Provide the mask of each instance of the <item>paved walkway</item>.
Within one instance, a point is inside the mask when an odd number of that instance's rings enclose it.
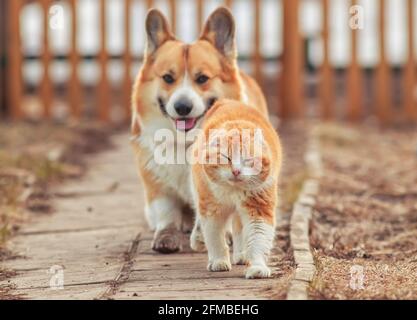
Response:
[[[9,248],[21,258],[1,262],[1,268],[15,270],[18,274],[11,279],[2,281],[0,285],[14,285],[11,294],[27,299],[208,299],[245,299],[272,298],[277,295],[276,288],[283,284],[277,267],[273,267],[275,278],[263,280],[244,280],[244,266],[235,266],[229,273],[209,273],[206,269],[206,254],[193,253],[189,248],[178,254],[164,255],[154,253],[150,249],[152,234],[147,228],[143,214],[143,202],[142,187],[138,180],[127,134],[122,134],[114,137],[115,148],[107,152],[98,154],[89,159],[89,171],[82,180],[75,180],[66,184],[58,189],[52,204],[56,210],[54,214],[37,217],[30,223],[23,227],[19,234],[10,241]],[[59,290],[61,276],[61,266],[64,277],[64,288]],[[188,241],[184,235],[184,242]],[[274,255],[270,261],[274,262]]]

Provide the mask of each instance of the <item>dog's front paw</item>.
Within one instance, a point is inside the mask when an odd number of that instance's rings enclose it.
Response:
[[[236,265],[247,265],[248,263],[248,261],[245,254],[242,252],[236,252],[238,253],[233,253],[233,263]]]
[[[218,260],[210,261],[207,267],[207,270],[210,271],[215,272],[230,271],[231,269],[231,264],[229,260],[227,259],[216,259]]]
[[[257,265],[253,265],[248,268],[246,272],[246,278],[248,279],[265,278],[269,278],[271,275],[271,271],[267,266]]]
[[[186,234],[190,234],[192,232],[194,225],[194,215],[195,217],[194,211],[189,207],[185,207],[182,216],[181,231]]]
[[[181,233],[177,229],[173,228],[161,230],[155,232],[152,247],[153,250],[164,254],[173,253],[179,251],[181,247]]]

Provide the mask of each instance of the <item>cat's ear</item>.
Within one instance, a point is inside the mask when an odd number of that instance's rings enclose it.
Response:
[[[206,22],[199,40],[206,40],[210,42],[217,50],[225,56],[230,59],[236,59],[235,28],[235,22],[232,13],[225,7],[220,7],[213,12],[209,17]]]
[[[175,40],[175,37],[171,31],[168,23],[165,17],[162,12],[156,9],[151,9],[148,13],[146,17],[146,30],[147,40],[146,51],[145,56],[150,55],[154,53],[162,44],[169,40]]]

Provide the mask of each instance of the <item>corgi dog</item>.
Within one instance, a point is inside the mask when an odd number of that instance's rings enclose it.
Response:
[[[269,277],[271,273],[267,265],[267,258],[273,245],[278,182],[282,158],[280,140],[275,130],[265,116],[253,107],[247,106],[238,101],[228,100],[219,100],[207,113],[202,125],[202,131],[192,149],[196,159],[192,165],[192,180],[195,208],[197,212],[197,221],[191,235],[191,247],[198,251],[201,247],[203,239],[208,252],[208,271],[230,271],[231,265],[226,237],[229,221],[232,221],[233,251],[233,263],[248,265],[245,278],[262,278]]]
[[[154,152],[159,145],[155,138],[161,133],[172,133],[172,138],[168,144],[176,146],[172,150],[176,157],[178,152],[184,152],[193,142],[192,138],[200,127],[201,123],[207,112],[219,98],[228,98],[256,105],[260,113],[267,115],[267,108],[264,96],[254,80],[239,70],[237,63],[237,54],[235,40],[235,24],[233,16],[227,8],[220,7],[209,16],[198,40],[191,44],[186,44],[176,39],[170,29],[166,19],[160,11],[151,8],[146,17],[146,45],[143,64],[135,80],[132,95],[132,105],[131,140],[140,177],[143,183],[145,195],[145,215],[150,228],[154,231],[152,246],[154,250],[163,253],[177,252],[181,246],[181,231],[190,217],[192,198],[189,182],[190,168],[189,163],[167,163],[156,161]],[[187,231],[191,231],[192,226],[189,222]]]

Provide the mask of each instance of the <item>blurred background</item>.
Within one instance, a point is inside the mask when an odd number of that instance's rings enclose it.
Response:
[[[196,40],[203,23],[212,10],[222,4],[230,7],[236,19],[240,66],[258,79],[267,94],[271,111],[283,118],[310,115],[318,117],[357,120],[375,117],[383,124],[394,123],[415,122],[417,115],[415,87],[415,44],[417,35],[414,19],[417,8],[413,0],[209,0],[12,0],[2,0],[1,9],[1,108],[3,117],[38,119],[51,118],[59,121],[88,117],[116,123],[126,122],[129,116],[129,104],[131,84],[140,66],[145,42],[144,21],[148,8],[157,7],[165,13],[179,39],[189,42]]]

